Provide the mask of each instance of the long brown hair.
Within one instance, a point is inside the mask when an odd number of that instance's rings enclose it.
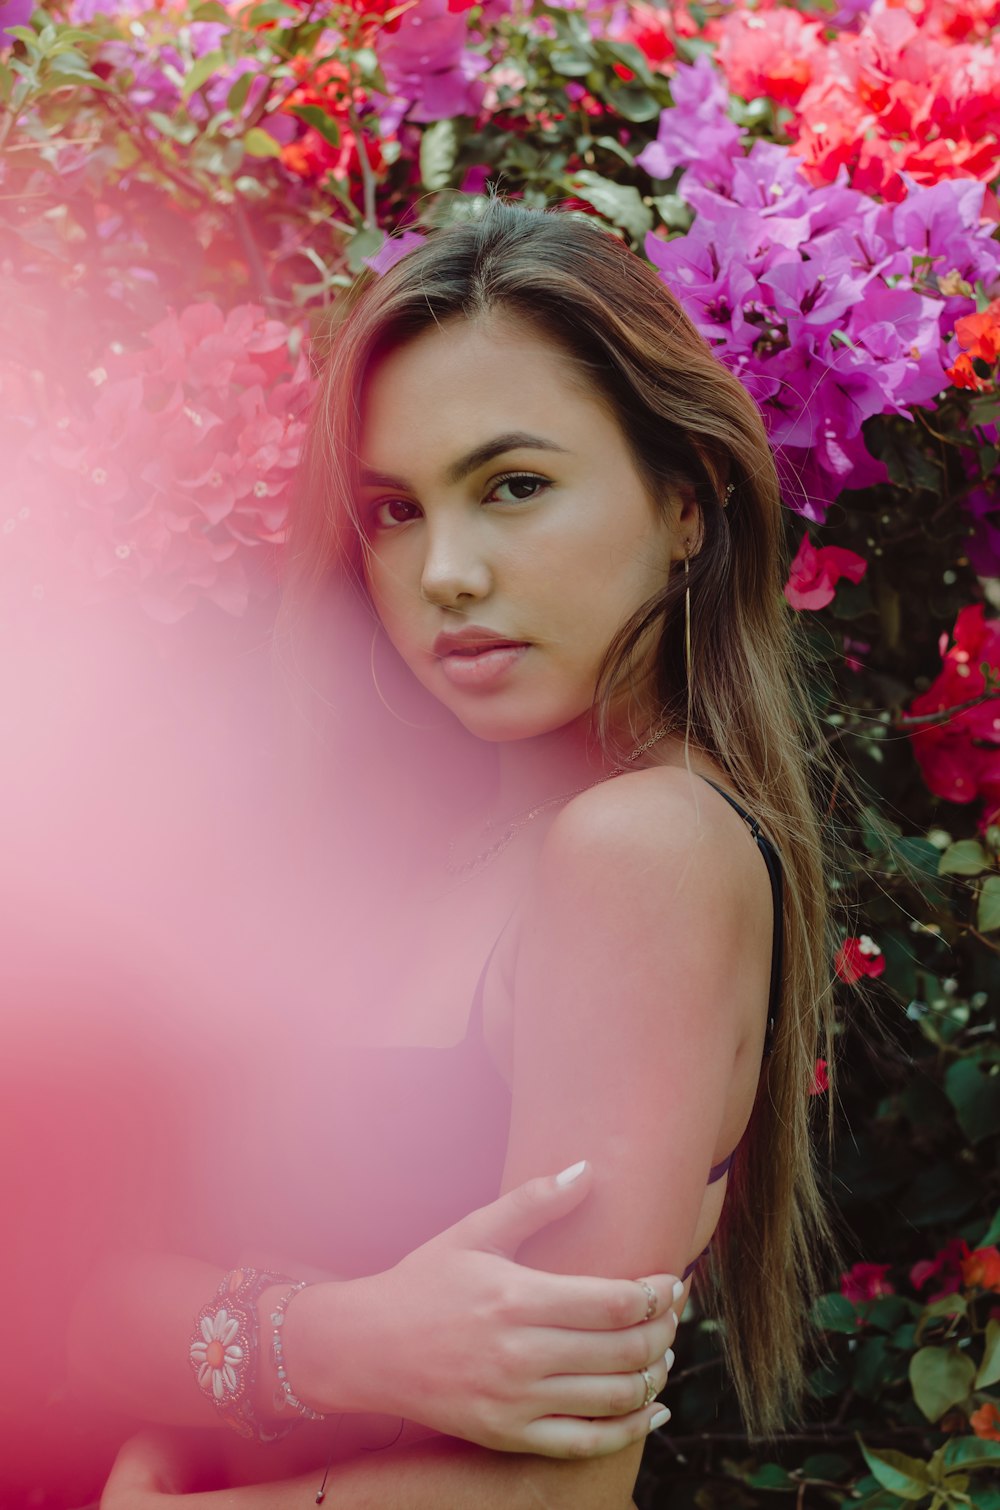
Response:
[[[784,963],[779,1025],[771,1058],[766,1059],[748,1132],[738,1150],[710,1266],[697,1280],[699,1304],[717,1317],[745,1423],[753,1434],[772,1433],[802,1407],[811,1299],[828,1278],[835,1247],[814,1158],[813,1119],[818,1100],[807,1094],[818,1055],[832,1064],[834,930],[824,876],[833,867],[818,814],[822,787],[835,769],[808,695],[809,661],[782,593],[788,562],[778,476],[759,411],[745,389],[715,356],[656,272],[613,234],[577,214],[526,207],[493,194],[398,260],[385,274],[363,273],[334,309],[287,553],[285,628],[334,575],[362,595],[363,530],[356,514],[360,398],[369,365],[434,324],[504,312],[563,348],[571,377],[611,406],[651,497],[661,506],[681,488],[694,492],[703,520],[701,547],[690,560],[691,680],[685,668],[683,569],[624,627],[606,657],[592,714],[597,738],[607,741],[612,700],[633,675],[640,641],[658,635],[653,680],[642,687],[648,719],[668,723],[716,761],[781,852],[784,887]]]

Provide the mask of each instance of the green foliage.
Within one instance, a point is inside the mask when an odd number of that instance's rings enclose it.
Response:
[[[978,579],[969,556],[970,523],[961,501],[998,469],[998,395],[947,393],[929,413],[869,420],[863,434],[889,481],[840,498],[824,525],[808,525],[812,543],[852,549],[869,563],[861,582],[840,581],[829,606],[795,617],[815,669],[807,695],[863,799],[859,812],[827,792],[823,808],[837,863],[828,880],[845,937],[871,936],[881,952],[882,975],[835,985],[840,1011],[837,1131],[832,1179],[846,1260],[887,1267],[881,1292],[857,1303],[839,1292],[837,1274],[812,1310],[825,1349],[814,1359],[806,1419],[777,1444],[745,1444],[719,1365],[718,1334],[710,1317],[686,1327],[666,1398],[673,1412],[669,1447],[651,1440],[637,1497],[642,1510],[780,1505],[892,1510],[906,1504],[1000,1510],[1000,1442],[974,1436],[971,1423],[1000,1400],[1000,1298],[951,1266],[952,1292],[935,1299],[941,1280],[913,1281],[910,1271],[954,1244],[990,1251],[1000,1242],[1000,940],[1000,825],[980,829],[976,804],[949,802],[929,792],[914,758],[909,704],[940,672],[940,641],[969,602],[1000,608],[997,584]],[[122,36],[113,14],[76,27],[39,9],[0,62],[0,141],[7,145],[5,194],[23,201],[2,245],[46,319],[48,340],[73,332],[73,363],[83,375],[98,368],[107,343],[158,318],[157,277],[168,281],[175,304],[261,302],[272,315],[318,328],[330,304],[397,227],[440,225],[470,208],[455,192],[475,167],[529,204],[582,203],[641,254],[646,234],[682,234],[694,219],[678,176],[654,182],[635,165],[671,98],[669,80],[631,44],[593,37],[582,11],[535,3],[551,36],[510,15],[495,23],[497,107],[481,116],[405,123],[396,139],[378,141],[354,94],[388,91],[372,30],[393,20],[334,6],[346,42],[333,49],[309,8],[268,0],[239,14],[211,0],[187,12],[148,11],[142,51],[162,61],[165,99],[136,105],[134,68],[107,69],[102,50]],[[289,122],[329,150],[322,171],[293,170],[284,149]],[[759,98],[733,105],[737,116],[765,139],[783,139],[782,110]],[[186,19],[220,28],[208,52],[198,54]],[[805,524],[788,517],[788,557],[795,555]],[[110,238],[95,208],[111,205],[119,219]],[[703,37],[676,39],[683,57],[709,46]],[[332,63],[346,70],[346,83],[322,74]],[[998,690],[994,668],[982,696]]]

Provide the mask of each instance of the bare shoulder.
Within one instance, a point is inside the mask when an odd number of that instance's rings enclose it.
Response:
[[[747,825],[724,798],[703,779],[681,767],[661,766],[620,776],[587,789],[565,806],[549,828],[539,862],[547,870],[583,867],[593,880],[610,873],[617,885],[669,886],[673,890],[682,880],[686,888],[702,877],[715,891],[718,898],[736,898],[759,889],[761,863]]]

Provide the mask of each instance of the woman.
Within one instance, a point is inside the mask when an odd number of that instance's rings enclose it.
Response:
[[[586,219],[490,199],[483,211],[437,232],[380,276],[362,276],[338,309],[290,543],[287,626],[315,625],[317,604],[360,605],[375,625],[371,666],[393,724],[341,727],[341,790],[350,746],[366,826],[377,805],[393,836],[406,818],[415,853],[400,861],[379,842],[378,907],[396,949],[378,983],[340,1018],[337,1086],[297,1048],[279,1104],[295,1101],[293,1142],[333,1163],[328,1211],[311,1225],[306,1207],[324,1162],[298,1179],[299,1200],[279,1201],[283,1249],[301,1255],[258,1298],[264,1327],[274,1307],[277,1362],[260,1348],[260,1374],[241,1426],[259,1423],[262,1393],[276,1385],[279,1419],[339,1415],[337,1429],[382,1398],[395,1417],[339,1449],[326,1419],[228,1466],[230,1490],[190,1493],[192,1509],[308,1504],[321,1442],[333,1453],[322,1491],[329,1505],[627,1507],[664,1372],[639,1358],[635,1336],[668,1315],[656,1346],[670,1345],[670,1269],[696,1279],[725,1322],[725,1346],[749,1428],[772,1430],[801,1396],[806,1308],[828,1231],[810,1159],[806,1095],[830,1002],[821,838],[809,786],[805,739],[814,736],[783,602],[782,519],[774,465],[754,402],[714,357],[649,266]],[[632,1281],[604,1317],[625,1325],[585,1379],[562,1328],[593,1340],[602,1322],[575,1311],[526,1333],[511,1291],[484,1311],[487,1274],[468,1263],[446,1295],[435,1294],[434,1264],[480,1244],[537,1270]],[[147,1510],[195,1482],[163,1437],[145,1435],[123,1449],[102,1504]],[[571,1212],[512,1224],[493,1198],[584,1159]],[[305,1284],[325,1266],[380,1290],[381,1302],[331,1310],[328,1284]],[[222,1292],[206,1295],[191,1357],[206,1395]],[[350,1358],[384,1354],[382,1389],[351,1384]],[[532,1367],[530,1427],[497,1404],[516,1374],[523,1406]],[[472,771],[491,796],[472,813],[455,780]],[[494,1402],[472,1424],[461,1400],[479,1389]]]

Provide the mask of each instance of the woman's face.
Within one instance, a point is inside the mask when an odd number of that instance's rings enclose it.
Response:
[[[475,323],[458,319],[430,329],[384,359],[368,377],[363,411],[361,515],[371,549],[365,566],[369,591],[387,635],[416,678],[477,737],[497,741],[531,738],[563,727],[587,713],[593,704],[598,671],[613,636],[641,604],[665,585],[671,560],[681,558],[691,527],[675,499],[662,518],[644,490],[617,422],[600,402],[569,381],[568,358],[554,345],[508,317]],[[500,635],[508,648],[477,649],[472,638],[462,651],[436,641],[440,634]]]

